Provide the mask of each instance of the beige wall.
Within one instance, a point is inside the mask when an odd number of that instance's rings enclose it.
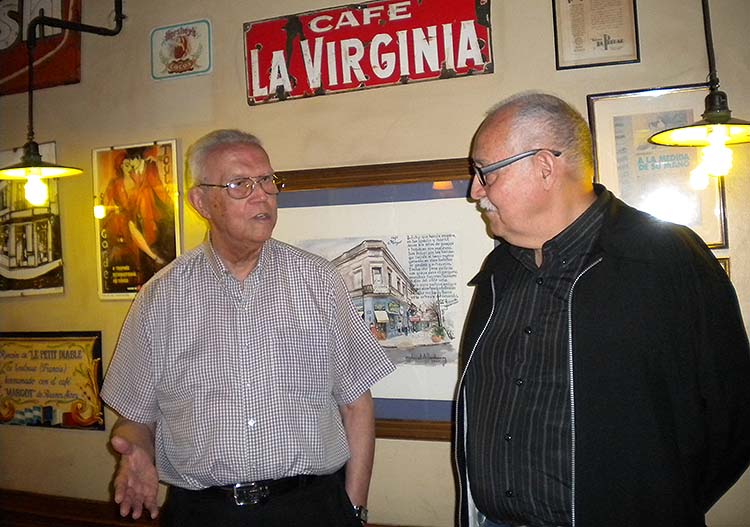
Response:
[[[551,4],[548,0],[494,0],[493,10],[495,74],[402,86],[252,107],[246,105],[241,23],[331,6],[331,1],[280,0],[273,2],[171,0],[125,0],[126,22],[119,37],[82,36],[82,83],[36,92],[35,121],[38,142],[56,140],[58,160],[87,169],[83,176],[59,181],[65,269],[65,294],[54,297],[0,299],[0,331],[102,330],[105,365],[109,360],[129,302],[99,300],[96,291],[96,251],[92,205],[91,149],[158,139],[178,138],[180,150],[208,130],[218,127],[241,127],[262,137],[278,170],[465,157],[471,135],[486,109],[498,99],[522,89],[543,89],[562,95],[585,114],[585,94],[700,82],[706,77],[707,69],[699,0],[643,0],[638,2],[642,63],[556,72],[554,62]],[[106,449],[106,432],[48,430],[22,427],[0,427],[0,487],[93,499],[106,499],[114,461]],[[373,522],[428,526],[451,526],[454,502],[449,444],[379,439],[371,499]],[[158,82],[150,80],[149,33],[155,27],[208,17],[213,23],[214,71],[208,76]],[[719,74],[735,116],[750,119],[750,64],[746,45],[750,16],[748,0],[714,0],[711,5]],[[749,146],[735,147],[735,169],[727,181],[730,248],[719,254],[732,256],[732,276],[746,317],[750,316],[750,210]],[[709,515],[711,527],[750,526],[750,473],[746,475]],[[22,145],[25,141],[27,107],[24,95],[0,97],[0,149]],[[112,3],[84,1],[84,22],[100,25],[106,21]],[[202,227],[192,215],[187,217],[185,247],[190,248],[202,238]]]

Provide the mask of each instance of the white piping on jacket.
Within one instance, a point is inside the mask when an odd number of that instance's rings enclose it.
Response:
[[[600,257],[584,269],[575,279],[571,285],[568,296],[568,351],[569,373],[570,404],[571,418],[571,526],[576,527],[576,510],[575,506],[576,478],[575,462],[576,458],[576,431],[575,408],[573,346],[572,304],[574,289],[581,277],[591,269],[602,261],[602,257]]]
[[[491,278],[492,304],[491,311],[487,320],[479,335],[475,341],[471,352],[459,380],[459,393],[465,389],[463,385],[465,376],[478,344],[488,327],[494,315],[495,307],[495,287],[494,280]],[[471,499],[468,481],[468,466],[466,469],[466,481],[467,505],[469,525],[473,515],[476,516],[476,510],[472,516],[473,499]],[[458,526],[461,526],[462,495],[463,478],[457,478],[459,487],[458,500]],[[462,432],[464,439],[464,450],[466,443],[467,418],[466,415],[466,403],[464,399],[464,426]],[[454,462],[457,468],[460,466],[458,457],[457,440],[454,445]],[[458,402],[461,398],[457,392],[456,400],[455,415],[458,416]],[[456,430],[457,435],[460,432]]]

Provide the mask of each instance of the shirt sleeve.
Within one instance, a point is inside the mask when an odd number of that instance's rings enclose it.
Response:
[[[691,262],[692,274],[683,283],[689,292],[687,304],[694,311],[695,344],[698,356],[698,377],[706,421],[706,442],[701,493],[703,501],[702,508],[706,511],[739,479],[750,463],[750,348],[736,293],[726,273],[703,242],[695,234],[690,241],[692,256],[684,259]]]
[[[395,368],[383,349],[376,341],[353,305],[341,276],[335,270],[331,277],[330,309],[331,309],[330,329],[332,337],[334,373],[333,390],[334,397],[339,405],[351,403],[372,387],[376,382],[392,372]]]
[[[144,288],[135,299],[122,328],[114,354],[104,378],[101,394],[103,400],[120,415],[130,420],[142,423],[150,423],[157,420],[158,410],[155,394],[152,365],[152,353],[150,333],[144,310],[147,289]]]

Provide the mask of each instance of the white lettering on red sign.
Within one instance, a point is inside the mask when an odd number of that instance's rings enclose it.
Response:
[[[340,13],[334,23],[334,17],[327,14],[320,15],[311,19],[309,24],[311,30],[315,33],[322,33],[344,27],[358,27],[361,25],[369,25],[382,16],[384,7],[382,4],[377,6],[367,7],[357,11],[353,11],[347,10]],[[389,21],[401,20],[411,18],[411,13],[407,11],[411,6],[411,1],[402,1],[388,5],[387,17]],[[362,21],[358,21],[357,14],[360,14]]]
[[[410,50],[414,65],[414,73],[440,72],[439,51],[443,50],[446,68],[464,68],[471,62],[475,65],[482,64],[481,48],[473,20],[460,21],[458,44],[454,47],[452,24],[443,24],[439,32],[437,26],[398,31],[396,43],[389,34],[376,34],[369,44],[369,54],[365,55],[365,43],[355,38],[341,40],[337,50],[336,42],[325,42],[323,37],[316,37],[312,46],[308,40],[301,40],[300,45],[309,88],[317,89],[323,85],[334,86],[339,84],[339,70],[343,84],[350,84],[354,79],[361,84],[367,80],[361,65],[363,60],[369,61],[369,65],[377,77],[384,79],[393,74],[398,63],[400,76],[409,76],[412,72],[410,66]],[[281,87],[286,91],[292,91],[292,84],[287,68],[284,50],[273,50],[271,66],[266,79],[261,77],[258,50],[252,49],[249,56],[252,97],[266,96]],[[323,82],[323,43],[326,47],[325,59],[327,80]],[[408,2],[390,5],[397,6]],[[394,10],[394,15],[400,13]]]

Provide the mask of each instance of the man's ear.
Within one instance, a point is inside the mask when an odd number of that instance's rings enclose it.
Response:
[[[210,210],[204,201],[205,194],[201,189],[197,187],[192,187],[188,192],[188,199],[190,203],[197,212],[205,219],[209,219],[210,215]]]
[[[538,166],[542,177],[543,188],[547,190],[551,189],[555,183],[555,182],[560,171],[560,167],[555,168],[555,162],[557,158],[552,153],[545,150],[538,153],[536,157]]]

